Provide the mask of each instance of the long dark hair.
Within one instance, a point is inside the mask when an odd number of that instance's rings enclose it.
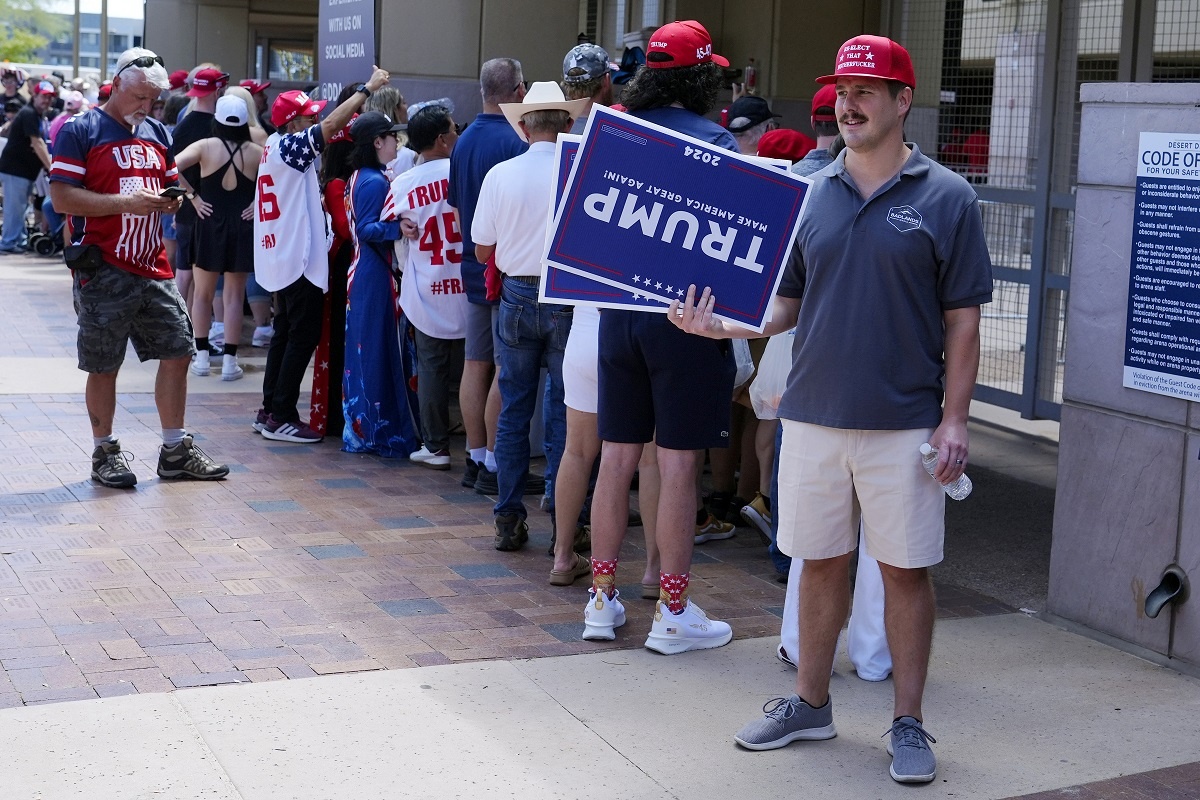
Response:
[[[695,114],[706,115],[715,107],[723,79],[722,69],[712,61],[692,66],[675,68],[653,68],[642,66],[627,84],[621,98],[621,102],[629,112],[667,106],[677,102]]]
[[[354,169],[351,159],[354,148],[354,143],[347,140],[342,140],[326,144],[323,152],[320,179],[322,190],[331,181],[337,179],[348,181]]]
[[[212,121],[212,128],[211,133],[213,137],[229,142],[240,144],[246,142],[251,141],[251,137],[248,124],[233,126],[222,123],[215,119]]]
[[[382,163],[374,146],[374,139],[380,137],[373,137],[365,141],[354,143],[351,155],[351,162],[354,169],[368,168],[372,167],[381,169],[387,165]]]

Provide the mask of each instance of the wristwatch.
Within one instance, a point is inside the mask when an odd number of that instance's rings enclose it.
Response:
[[[363,83],[359,83],[355,88],[355,92],[362,93],[366,98],[370,98],[372,95],[372,91]]]

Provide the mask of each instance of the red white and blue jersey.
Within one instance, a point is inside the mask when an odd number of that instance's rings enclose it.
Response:
[[[441,339],[460,339],[466,335],[467,296],[461,279],[462,237],[457,225],[453,208],[447,200],[451,160],[444,158],[425,162],[398,175],[393,181],[381,215],[382,220],[406,219],[415,224],[420,232],[419,238],[403,249],[406,254],[401,285],[400,301],[411,323],[425,335]]]
[[[93,110],[72,118],[61,129],[55,143],[50,181],[74,185],[98,194],[133,194],[144,188],[158,194],[164,187],[178,185],[178,172],[169,151],[170,136],[161,123],[147,118],[134,134],[122,123],[100,109]],[[91,217],[71,216],[70,221],[72,243],[97,245],[103,253],[105,261],[134,274],[157,279],[171,278],[173,273],[163,250],[161,214],[156,212],[148,215],[126,214]]]

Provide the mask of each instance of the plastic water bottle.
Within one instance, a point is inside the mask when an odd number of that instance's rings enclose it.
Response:
[[[748,66],[744,68],[743,72],[744,88],[746,94],[751,95],[757,95],[758,91],[757,78],[757,69],[754,58],[750,58]]]
[[[941,485],[946,494],[953,500],[962,500],[969,496],[973,488],[973,483],[965,473],[956,480],[950,483]],[[920,448],[922,464],[929,475],[934,476],[938,462],[938,451],[927,443],[923,443]]]

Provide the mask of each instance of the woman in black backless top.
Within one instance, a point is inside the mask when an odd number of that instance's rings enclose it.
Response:
[[[213,136],[193,143],[176,157],[182,184],[191,191],[182,178],[183,170],[199,162],[201,169],[200,191],[192,199],[199,218],[196,230],[197,251],[194,274],[193,323],[198,352],[191,366],[192,374],[206,376],[210,372],[208,338],[212,318],[212,305],[218,279],[224,275],[223,301],[226,324],[225,351],[221,373],[222,380],[238,380],[244,373],[236,361],[241,332],[246,281],[254,269],[253,220],[256,177],[263,150],[251,140],[246,104],[232,96],[219,99],[213,124]]]

